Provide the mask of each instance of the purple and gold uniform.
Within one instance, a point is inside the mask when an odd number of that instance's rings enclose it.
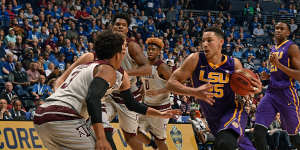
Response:
[[[270,71],[271,72],[270,83],[264,97],[258,106],[256,114],[256,124],[262,125],[267,128],[271,123],[274,119],[277,112],[280,112],[282,125],[283,129],[287,130],[288,134],[298,134],[300,126],[299,105],[299,101],[296,89],[295,88],[295,80],[291,78],[282,71],[277,68],[276,66],[272,65]],[[287,40],[277,47],[273,47],[271,50],[272,53],[276,53],[281,64],[290,67],[290,62],[288,54],[288,50],[291,44],[295,44],[291,41]]]
[[[200,101],[200,105],[207,120],[209,126],[211,130],[212,134],[216,135],[219,131],[227,129],[231,129],[241,136],[243,135],[247,120],[247,115],[243,108],[243,105],[238,102],[235,98],[235,94],[232,90],[230,86],[229,79],[230,81],[230,75],[235,71],[235,66],[234,59],[230,57],[223,55],[221,64],[216,65],[212,64],[207,61],[204,53],[199,53],[199,59],[197,67],[193,73],[192,79],[193,81],[193,86],[196,88],[200,86],[209,82],[215,86],[211,89],[214,95],[215,103],[213,106],[211,106],[205,102]]]

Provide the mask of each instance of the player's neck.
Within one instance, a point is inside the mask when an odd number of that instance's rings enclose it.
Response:
[[[207,62],[214,64],[220,64],[222,61],[222,55],[223,57],[222,53],[216,53],[215,55],[210,58],[207,58]]]
[[[149,64],[152,65],[154,65],[159,59],[157,56],[155,59],[151,60],[149,60]]]
[[[279,46],[280,45],[287,40],[289,39],[285,38],[283,39],[277,39],[276,41],[276,45]]]

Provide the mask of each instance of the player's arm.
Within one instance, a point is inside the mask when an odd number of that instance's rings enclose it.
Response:
[[[184,81],[191,77],[193,73],[196,68],[199,57],[198,53],[193,53],[186,58],[181,66],[177,69],[174,72],[171,76],[167,83],[166,87],[168,90],[177,94],[188,96],[193,96],[210,104],[211,105],[213,105],[214,101],[212,97],[213,97],[213,93],[210,93],[209,90],[212,86],[212,85],[208,83],[197,88],[188,87],[183,84]]]
[[[72,71],[73,69],[79,65],[89,63],[87,62],[92,62],[94,59],[94,54],[92,53],[87,53],[83,55],[77,60],[66,70],[64,72],[55,82],[54,89],[57,89],[66,79]]]
[[[128,45],[128,50],[129,54],[134,60],[138,66],[138,68],[127,70],[125,71],[127,72],[129,76],[142,76],[151,75],[152,71],[151,65],[149,64],[148,59],[144,56],[143,51],[139,45],[135,42],[129,42]]]
[[[290,59],[291,67],[288,67],[280,63],[277,56],[273,52],[270,57],[270,62],[274,64],[277,68],[281,70],[290,77],[299,81],[300,81],[300,52],[299,47],[295,44],[294,44],[290,46],[288,50],[288,54]]]
[[[181,111],[179,110],[172,110],[161,112],[157,110],[147,106],[134,100],[133,96],[130,90],[130,81],[128,76],[126,72],[124,72],[124,74],[122,84],[119,90],[121,91],[120,94],[120,96],[124,99],[126,107],[131,111],[133,111],[137,113],[149,116],[154,116],[164,118],[172,118],[176,115],[181,115]]]
[[[253,89],[253,93],[260,93],[262,89],[262,84],[258,75],[256,73],[257,78],[253,78],[251,79],[251,83],[254,88]],[[244,68],[243,67],[240,61],[238,60],[240,59],[234,58],[235,70],[239,70]]]
[[[88,89],[88,91],[86,99],[87,108],[89,115],[91,119],[92,125],[95,132],[96,138],[96,149],[98,148],[103,149],[107,148],[108,150],[112,150],[111,149],[110,145],[106,139],[105,133],[102,124],[102,119],[101,100],[100,100],[105,94],[109,87],[115,83],[116,77],[116,73],[114,69],[110,66],[106,65],[98,65],[94,70],[94,77]]]

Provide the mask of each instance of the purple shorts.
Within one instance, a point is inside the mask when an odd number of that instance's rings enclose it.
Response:
[[[214,119],[215,120],[209,120],[209,118],[207,118],[208,123],[211,130],[212,134],[216,135],[219,132],[223,130],[230,129],[237,133],[237,134],[242,135],[244,134],[244,130],[246,126],[247,120],[247,115],[243,108],[243,106],[236,101],[236,107],[234,108],[229,108],[218,120]]]
[[[280,119],[282,124],[282,128],[288,132],[290,134],[297,134],[299,131],[300,126],[299,105],[299,101],[296,89],[293,87],[288,87],[290,88],[282,89],[268,89],[263,98],[260,102],[257,109],[256,116],[256,124],[262,125],[268,128],[269,126],[275,118],[276,115],[279,111],[280,115]]]

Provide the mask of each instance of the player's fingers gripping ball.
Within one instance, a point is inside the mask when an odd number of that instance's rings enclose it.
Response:
[[[254,87],[251,83],[251,80],[255,78],[256,79],[258,79],[258,77],[255,73],[248,69],[240,69],[242,70],[238,70],[231,75],[230,80],[230,85],[233,91],[238,94],[242,96],[245,96],[250,94],[258,88]]]

